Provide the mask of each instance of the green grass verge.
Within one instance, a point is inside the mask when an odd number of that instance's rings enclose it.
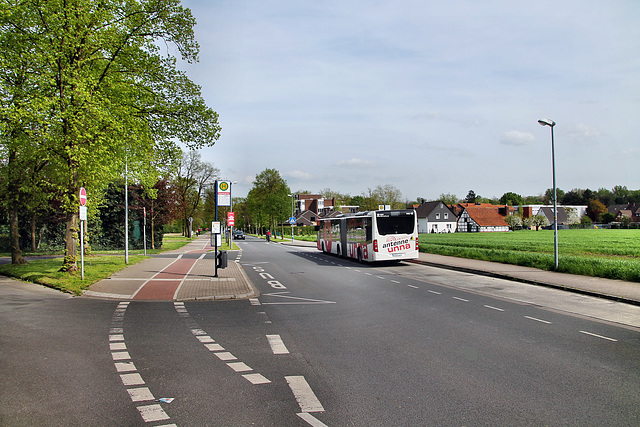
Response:
[[[69,273],[59,271],[63,261],[63,257],[45,258],[30,261],[26,264],[19,265],[5,264],[0,266],[0,274],[16,278],[21,280],[40,284],[74,294],[79,295],[92,284],[110,276],[126,267],[123,256],[108,255],[100,256],[85,256],[85,278],[82,280],[80,271]],[[131,255],[129,259],[129,266],[148,258],[141,255]]]
[[[558,230],[559,271],[567,273],[640,282],[640,230]],[[475,233],[429,234],[420,235],[420,250],[423,252],[519,265],[548,270],[552,270],[554,262],[553,231],[549,230],[540,231],[521,231],[509,233]]]

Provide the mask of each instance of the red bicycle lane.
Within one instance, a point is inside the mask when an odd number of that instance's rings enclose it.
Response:
[[[189,259],[179,258],[173,262],[142,285],[133,298],[135,300],[173,300],[176,291],[194,265],[199,260],[195,259]]]

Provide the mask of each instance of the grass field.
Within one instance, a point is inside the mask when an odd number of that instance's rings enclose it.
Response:
[[[640,282],[640,230],[572,229],[558,231],[559,272]],[[442,234],[420,234],[420,251],[430,253],[499,262],[552,270],[554,262],[553,231],[549,230],[521,231],[505,233],[464,233]]]

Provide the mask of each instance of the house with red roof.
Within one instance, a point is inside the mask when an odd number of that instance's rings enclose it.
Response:
[[[509,227],[504,218],[496,209],[479,206],[470,205],[463,208],[462,212],[458,218],[457,227],[457,232],[498,232],[509,231]]]

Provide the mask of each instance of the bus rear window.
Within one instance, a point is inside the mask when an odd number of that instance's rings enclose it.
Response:
[[[402,213],[401,215],[380,215],[376,218],[378,233],[382,235],[399,234],[410,234],[414,233],[415,221],[413,214]]]

